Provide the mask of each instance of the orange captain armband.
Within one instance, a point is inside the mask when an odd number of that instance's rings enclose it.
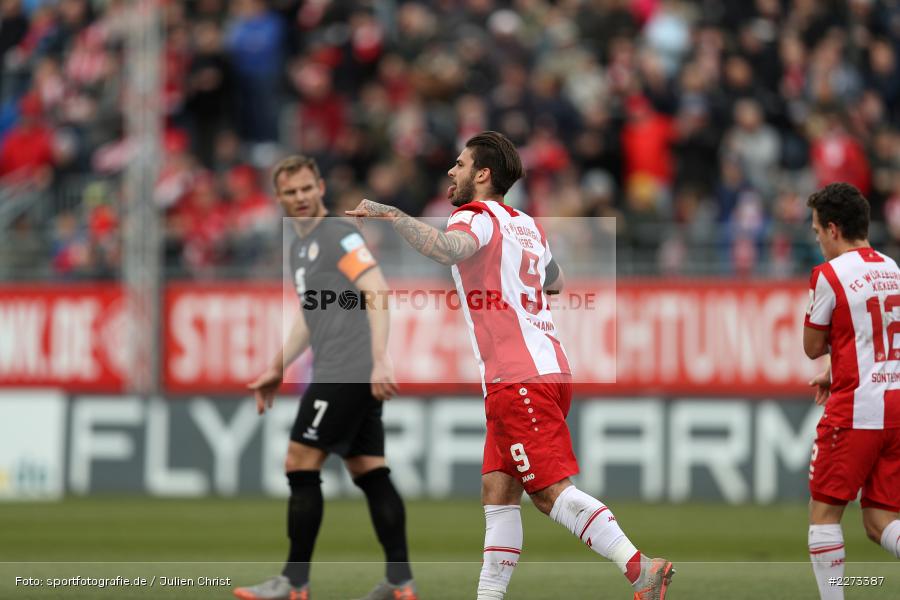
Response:
[[[352,282],[369,269],[377,265],[370,251],[364,245],[346,253],[338,262],[336,267]]]

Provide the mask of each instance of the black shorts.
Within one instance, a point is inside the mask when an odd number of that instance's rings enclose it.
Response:
[[[345,458],[362,455],[375,456],[384,456],[384,428],[382,420],[383,403],[372,396],[370,384],[366,382],[340,383],[317,383],[313,382],[307,389],[302,397],[298,413],[291,431],[290,439],[295,442],[318,448]]]

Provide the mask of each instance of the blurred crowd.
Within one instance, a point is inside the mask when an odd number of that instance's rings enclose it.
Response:
[[[872,201],[873,241],[890,253],[900,247],[900,0],[451,0],[363,2],[340,0],[175,0],[164,2],[164,161],[155,200],[165,215],[167,265],[199,275],[222,266],[262,267],[272,259],[266,241],[279,242],[279,213],[271,197],[267,168],[280,156],[296,150],[317,158],[328,181],[328,202],[338,211],[370,196],[421,217],[448,215],[446,172],[467,137],[487,128],[502,131],[520,147],[528,176],[508,196],[509,202],[541,217],[610,217],[595,228],[617,236],[620,272],[796,276],[820,259],[809,231],[808,194],[830,181],[849,181]],[[58,199],[48,240],[53,268],[58,275],[99,276],[115,272],[120,259],[121,175],[134,152],[123,134],[126,23],[130,2],[121,0],[0,0],[0,176],[7,191],[26,184]],[[26,236],[29,223],[15,223],[13,233]]]

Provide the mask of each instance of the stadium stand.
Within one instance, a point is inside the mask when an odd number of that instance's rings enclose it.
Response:
[[[465,138],[485,128],[503,131],[521,147],[529,176],[510,198],[538,217],[616,216],[620,274],[803,276],[818,258],[809,230],[805,197],[818,186],[838,179],[852,182],[871,198],[874,223],[872,242],[892,254],[900,247],[900,3],[892,0],[566,0],[436,0],[425,2],[358,2],[331,0],[197,0],[164,2],[164,52],[165,160],[154,200],[166,214],[166,272],[208,276],[270,272],[279,216],[268,195],[267,165],[288,150],[312,154],[325,169],[333,208],[344,209],[368,194],[417,215],[447,215],[445,172]],[[121,176],[131,148],[123,135],[123,20],[127,2],[120,0],[4,0],[0,5],[0,229],[0,274],[6,279],[52,278],[97,279],[117,276],[120,257]]]

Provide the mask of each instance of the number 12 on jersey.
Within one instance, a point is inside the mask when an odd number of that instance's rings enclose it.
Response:
[[[880,300],[877,296],[869,297],[866,302],[866,307],[872,322],[874,353],[875,362],[900,360],[900,348],[894,348],[894,336],[900,334],[900,321],[891,320],[887,326],[888,352],[885,351],[883,315],[892,313],[894,309],[900,307],[900,295],[887,295],[884,304],[883,312]]]

